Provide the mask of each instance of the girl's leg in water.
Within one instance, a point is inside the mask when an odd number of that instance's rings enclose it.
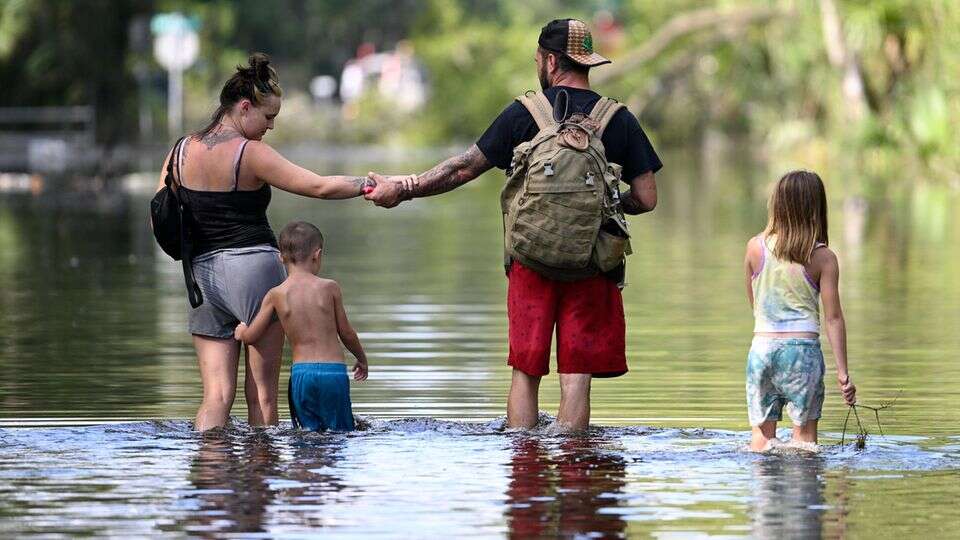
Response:
[[[794,426],[792,437],[792,441],[816,444],[818,439],[817,438],[818,420],[809,420],[801,426]]]
[[[771,440],[776,439],[776,421],[766,421],[761,424],[752,428],[752,435],[750,447],[750,450],[757,452],[767,450]]]

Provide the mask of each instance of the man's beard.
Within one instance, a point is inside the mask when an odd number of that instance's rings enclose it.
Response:
[[[548,77],[545,64],[538,69],[538,77],[542,90],[545,90],[551,86]]]

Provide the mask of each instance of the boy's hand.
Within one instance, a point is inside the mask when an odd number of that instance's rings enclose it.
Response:
[[[848,375],[845,377],[838,377],[838,382],[845,402],[849,405],[854,405],[856,402],[856,388]]]
[[[241,321],[235,328],[234,339],[238,341],[242,341],[243,334],[247,329],[247,325]]]
[[[353,372],[354,380],[359,382],[367,379],[368,375],[368,366],[367,362],[363,361],[357,361],[353,368]]]

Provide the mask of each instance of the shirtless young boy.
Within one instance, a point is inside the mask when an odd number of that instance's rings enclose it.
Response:
[[[295,427],[303,427],[314,431],[325,430],[349,431],[355,428],[349,392],[349,382],[341,342],[358,359],[353,368],[353,380],[362,381],[368,377],[367,358],[357,335],[348,320],[344,309],[340,287],[335,281],[316,276],[320,269],[323,238],[317,227],[305,222],[292,222],[280,232],[279,244],[281,257],[288,275],[285,281],[267,292],[259,312],[248,326],[242,322],[236,327],[235,338],[247,344],[256,342],[267,329],[275,312],[291,344],[293,360],[288,393],[291,416]]]

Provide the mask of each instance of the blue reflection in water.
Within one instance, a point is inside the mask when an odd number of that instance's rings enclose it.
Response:
[[[822,516],[827,508],[825,504],[823,475],[825,463],[822,457],[814,455],[808,456],[800,455],[787,458],[780,456],[766,456],[755,461],[752,468],[752,493],[750,503],[751,535],[756,538],[781,538],[820,539],[822,532]]]
[[[0,535],[9,536],[66,534],[134,537],[161,534],[212,537],[299,537],[319,532],[338,536],[435,537],[622,537],[639,535],[700,534],[763,538],[830,538],[850,532],[883,537],[915,529],[917,512],[937,512],[945,523],[956,523],[960,512],[951,502],[960,492],[955,480],[960,464],[956,441],[903,437],[875,438],[863,452],[826,445],[819,454],[784,451],[772,456],[743,452],[748,434],[718,430],[629,427],[593,427],[581,436],[551,436],[550,416],[543,414],[539,429],[529,432],[505,431],[503,417],[487,422],[461,422],[430,418],[360,419],[361,431],[344,434],[301,432],[288,427],[252,429],[239,422],[224,430],[198,434],[184,421],[160,421],[98,426],[0,429]],[[866,506],[868,519],[858,518],[858,508]],[[933,533],[941,521],[928,521]],[[872,503],[888,512],[869,511]]]

